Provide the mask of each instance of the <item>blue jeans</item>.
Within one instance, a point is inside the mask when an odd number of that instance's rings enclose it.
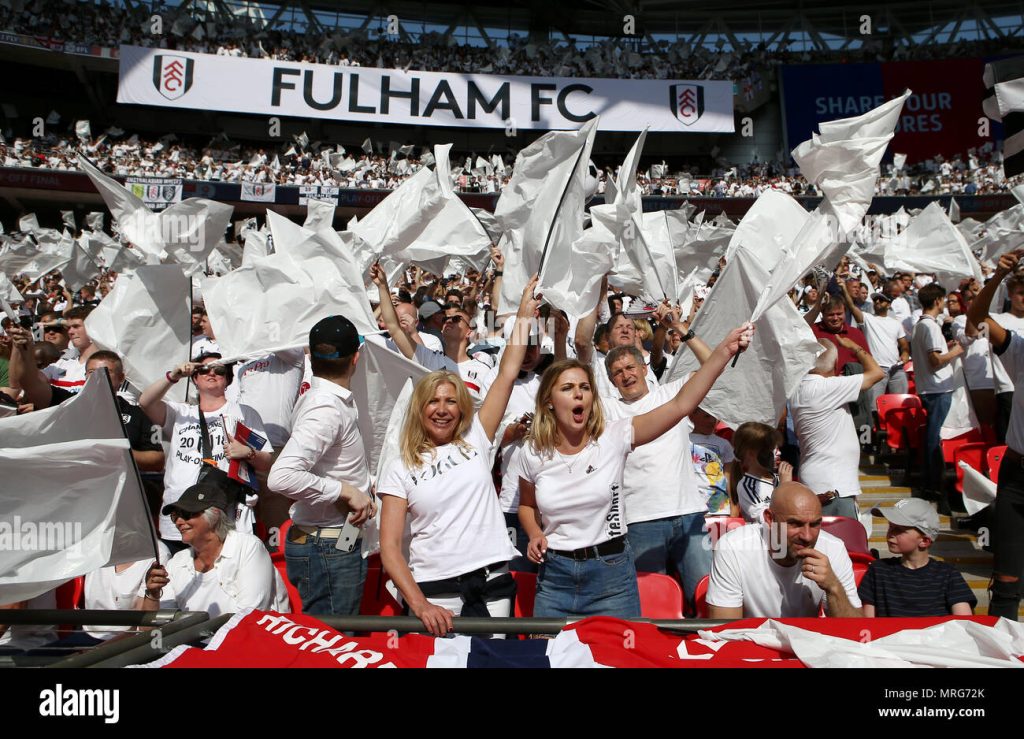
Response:
[[[687,603],[692,603],[695,589],[700,580],[711,571],[712,551],[703,544],[706,534],[704,512],[698,512],[660,519],[629,524],[627,536],[634,552],[637,571],[665,574],[667,562],[672,562],[681,578]]]
[[[336,550],[337,538],[322,538],[318,535],[306,535],[306,541],[302,545],[287,539],[285,546],[286,571],[289,579],[298,590],[302,601],[303,612],[313,614],[358,615],[360,608],[367,571],[367,564],[358,545],[350,553]]]
[[[547,617],[592,616],[599,615],[623,618],[640,617],[640,604],[636,570],[631,546],[627,540],[622,553],[578,561],[556,554],[549,549],[539,569],[534,609],[534,616],[540,618]]]
[[[953,393],[949,392],[919,395],[922,405],[927,414],[925,438],[924,481],[923,488],[935,492],[940,492],[945,466],[942,454],[940,433],[944,421],[950,409]]]

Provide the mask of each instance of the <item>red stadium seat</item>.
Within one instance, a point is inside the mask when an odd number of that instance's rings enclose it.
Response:
[[[870,565],[868,563],[857,561],[852,562],[855,580],[855,584],[858,588]]]
[[[977,429],[972,429],[971,431],[949,439],[942,439],[941,443],[943,458],[946,463],[952,465],[956,463],[954,457],[957,449],[967,444],[977,443],[985,441],[983,434]]]
[[[914,370],[912,361],[908,361],[904,366],[904,370],[907,376],[908,384],[908,394],[916,394],[916,384],[914,378]]]
[[[980,441],[960,445],[953,452],[953,464],[956,475],[955,488],[958,494],[963,494],[963,481],[964,473],[959,464],[961,460],[983,474],[987,474],[987,454],[991,446],[986,442]]]
[[[660,619],[683,619],[683,593],[678,581],[669,576],[656,573],[638,573],[638,583],[642,617]]]
[[[302,613],[302,604],[301,597],[297,589],[288,578],[286,569],[286,565],[283,556],[279,557],[275,553],[271,558],[274,565],[280,574],[287,590],[290,607],[292,613],[298,614]]]
[[[707,595],[709,584],[710,576],[706,574],[698,583],[695,589],[694,596],[694,608],[697,619],[704,619],[708,618]]]
[[[822,521],[822,530],[842,540],[848,552],[851,556],[855,553],[871,557],[870,561],[874,560],[870,553],[866,531],[864,527],[858,520],[840,516],[823,516]]]
[[[513,615],[518,618],[525,618],[533,616],[537,577],[536,573],[516,571],[511,572],[517,587]]]
[[[360,615],[370,615],[389,616],[402,615],[404,610],[387,589],[386,585],[390,578],[381,567],[368,567],[360,610]]]
[[[724,423],[724,422],[719,421],[715,429],[714,434],[731,442],[734,434],[734,430]]]
[[[277,552],[283,559],[285,551],[285,543],[287,539],[287,533],[293,522],[290,518],[282,522],[278,531]]]
[[[998,475],[1002,460],[1007,450],[1007,446],[1003,445],[989,448],[987,455],[987,460],[988,476],[993,482],[998,482]]]
[[[922,445],[922,437],[926,419],[926,413],[918,396],[907,394],[884,394],[878,397],[876,404],[881,431],[889,448],[895,451],[920,449]]]
[[[71,610],[84,608],[84,594],[85,576],[78,576],[68,581],[57,588],[55,594],[56,604],[56,608],[60,610]]]
[[[737,517],[715,516],[709,516],[705,518],[706,524],[706,529],[710,537],[712,546],[726,533],[738,527],[746,524],[745,518]]]

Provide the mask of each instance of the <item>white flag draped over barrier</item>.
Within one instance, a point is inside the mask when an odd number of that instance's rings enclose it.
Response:
[[[9,481],[0,500],[0,604],[9,604],[37,597],[70,579],[109,566],[154,557],[155,535],[120,417],[105,371],[94,373],[78,395],[63,404],[29,414],[0,419],[0,478]]]
[[[78,165],[88,175],[114,217],[120,233],[145,255],[150,264],[170,258],[186,266],[187,271],[193,271],[201,267],[212,250],[223,237],[233,211],[233,206],[201,198],[190,198],[174,204],[159,213],[154,213],[136,196],[116,181],[104,174],[79,154]]]
[[[756,420],[774,426],[781,415],[787,400],[814,362],[820,348],[811,330],[790,300],[779,300],[756,321],[753,341],[734,366],[728,367],[712,388],[701,406],[724,422],[733,424]],[[748,321],[769,279],[769,274],[758,256],[741,245],[727,265],[694,320],[693,331],[713,348],[733,329]],[[678,352],[668,372],[668,381],[681,378],[700,366],[691,351]]]
[[[555,262],[550,269],[563,266],[571,261],[571,244],[582,235],[582,220],[583,202],[577,202],[571,192],[581,188],[599,119],[593,118],[576,131],[555,131],[545,134],[519,152],[513,170],[512,178],[502,191],[494,213],[505,235],[502,245],[505,263],[498,313],[514,312],[530,276],[540,270],[542,255],[547,245],[563,254],[550,256]]]
[[[980,282],[984,281],[980,266],[968,247],[965,238],[949,219],[938,201],[934,201],[912,219],[907,228],[887,245],[885,253],[885,266],[888,271],[901,270],[937,274],[938,280],[948,289],[953,289],[962,277],[974,277]]]
[[[911,90],[906,90],[904,94],[860,116],[819,123],[819,132],[793,150],[792,155],[805,178],[822,189],[828,206],[822,211],[835,213],[843,232],[850,232],[863,218],[873,197],[875,184],[879,174],[879,165],[898,122],[904,101],[910,96]]]
[[[412,244],[422,233],[434,217],[440,213],[448,200],[454,197],[448,155],[452,144],[434,146],[435,166],[433,170],[423,167],[387,196],[349,230],[370,247],[376,255],[396,253]]]
[[[275,254],[257,259],[217,279],[203,283],[204,302],[226,360],[262,355],[281,350],[307,346],[309,329],[323,318],[337,314],[345,315],[363,335],[378,331],[354,257],[336,233],[329,230],[312,232],[268,210],[268,222],[274,235]]]
[[[190,282],[179,265],[142,265],[130,273],[120,275],[109,293],[85,320],[90,338],[101,348],[117,352],[122,356],[126,377],[131,384],[141,391],[163,376],[168,369],[189,360],[191,345]],[[187,383],[179,383],[170,389],[168,398],[184,403]]]

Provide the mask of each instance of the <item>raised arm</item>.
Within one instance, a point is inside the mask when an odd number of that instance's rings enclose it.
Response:
[[[993,276],[984,286],[981,291],[972,302],[967,314],[968,323],[980,328],[983,323],[987,325],[990,343],[993,348],[1000,348],[1004,346],[1008,338],[1008,331],[990,316],[989,308],[996,291],[1004,278],[1012,272],[1020,258],[1020,253],[1015,251],[1000,256],[997,267]]]
[[[13,324],[6,330],[12,341],[9,365],[9,381],[11,388],[23,390],[23,402],[32,404],[38,409],[50,407],[52,400],[52,387],[37,366],[34,357],[34,344],[31,331]]]
[[[538,275],[533,275],[522,294],[515,326],[511,338],[502,355],[497,373],[478,412],[478,417],[489,439],[493,439],[503,417],[515,382],[525,356],[530,334],[530,323],[534,321],[537,309],[541,301],[541,296],[533,293],[538,281]]]
[[[163,400],[163,396],[169,391],[170,387],[183,377],[190,377],[199,365],[191,362],[186,362],[169,371],[165,376],[157,380],[143,391],[139,399],[139,406],[152,422],[162,427],[165,423],[167,407]]]
[[[877,363],[873,356],[862,347],[843,335],[836,335],[836,339],[840,345],[849,350],[854,352],[858,360],[861,364],[864,370],[861,387],[863,391],[874,385],[885,377],[885,373]]]
[[[819,315],[823,305],[828,305],[829,296],[825,288],[827,285],[818,289],[818,298],[808,311],[803,317],[809,326],[813,327]]]
[[[754,329],[752,324],[748,323],[731,331],[712,353],[708,359],[691,377],[671,400],[649,412],[633,418],[633,443],[634,447],[647,443],[659,437],[695,410],[703,400],[732,357],[747,347],[751,340]]]
[[[378,262],[373,264],[370,269],[370,277],[378,289],[380,314],[393,341],[403,355],[410,359],[414,359],[416,346],[401,327],[397,313],[391,299],[390,289],[387,282],[386,274]]]
[[[601,302],[606,299],[607,289],[607,275],[602,281],[597,303],[593,311],[580,319],[577,324],[574,342],[578,360],[586,365],[592,361],[593,353],[593,339],[596,328]]]
[[[844,301],[847,307],[850,311],[854,319],[859,325],[863,325],[864,321],[864,313],[857,307],[850,294],[845,280],[840,280],[839,282],[842,292]]]

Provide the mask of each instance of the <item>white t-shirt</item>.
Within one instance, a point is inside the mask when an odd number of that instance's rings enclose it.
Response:
[[[418,335],[424,347],[426,347],[429,351],[443,353],[443,343],[441,339],[435,335],[427,332],[417,331]]]
[[[891,367],[900,363],[900,357],[898,341],[906,335],[901,322],[888,316],[882,317],[863,312],[863,319],[860,324],[868,343],[868,347],[871,354],[882,369],[887,370]]]
[[[377,484],[378,495],[392,495],[407,501],[412,539],[409,546],[409,567],[417,582],[430,582],[459,576],[488,565],[508,561],[519,554],[510,542],[491,476],[489,460],[492,444],[478,419],[474,417],[472,425],[464,440],[465,448],[452,442],[436,449],[434,455],[423,454],[424,465],[411,471],[399,457],[388,465]]]
[[[954,319],[957,340],[965,347],[965,353],[960,357],[967,383],[971,390],[993,389],[993,365],[998,362],[991,355],[989,342],[985,337],[979,335],[972,337],[966,335],[966,315],[961,314]]]
[[[891,300],[889,315],[901,322],[912,316],[912,310],[909,302],[905,297],[901,296]]]
[[[932,316],[923,315],[914,328],[911,345],[914,370],[916,391],[918,395],[952,392],[954,388],[954,369],[952,361],[933,372],[926,356],[934,351],[944,354],[948,352],[947,343],[936,320]]]
[[[817,494],[835,490],[843,497],[860,495],[859,472],[860,449],[858,436],[848,405],[859,397],[863,375],[825,377],[809,373],[802,380],[789,403],[795,430],[800,445],[801,461],[799,472],[801,481]]]
[[[749,525],[734,528],[719,539],[714,553],[707,598],[708,604],[726,608],[743,607],[743,617],[791,618],[816,616],[827,594],[815,583],[803,577],[801,561],[787,567],[781,566],[770,556],[769,543],[777,551],[785,552],[786,540],[784,534],[780,542],[768,542],[767,529],[764,525]],[[814,548],[825,555],[854,607],[860,607],[851,561],[841,540],[821,530]]]
[[[291,426],[291,417],[303,378],[305,354],[302,349],[293,349],[257,358],[236,366],[234,382],[226,388],[225,396],[230,401],[249,406],[259,413],[271,444],[279,450],[287,442]]]
[[[657,439],[636,448],[627,460],[623,475],[623,489],[626,524],[631,524],[705,511],[706,505],[700,491],[690,452],[689,430],[693,427],[688,418],[683,420]],[[606,420],[630,419],[657,408],[673,398],[688,378],[682,378],[668,384],[650,386],[647,395],[631,403],[622,400],[616,391],[615,398],[602,398]]]
[[[187,548],[176,553],[166,565],[169,582],[164,588],[159,608],[206,612],[212,617],[225,613],[235,613],[247,607],[289,613],[290,608],[286,589],[263,543],[251,534],[230,530],[212,570],[204,573],[196,572],[192,548]],[[145,596],[144,582],[137,594]]]
[[[64,355],[48,369],[56,368],[56,379],[51,379],[51,385],[61,388],[69,393],[79,393],[84,386],[86,378],[86,362],[81,361],[78,352],[70,345]]]
[[[995,389],[997,393],[1008,392],[1013,392],[1015,388],[1015,383],[1003,365],[1000,358],[992,352],[992,361],[995,378]],[[1019,333],[1024,332],[1024,318],[1019,318],[1010,313],[998,313],[990,316],[1006,330]]]
[[[761,478],[746,472],[737,483],[737,494],[741,514],[749,523],[758,523],[762,521],[763,511],[768,507],[773,493],[779,482],[776,476],[771,479]]]
[[[220,353],[219,344],[213,339],[208,338],[204,335],[196,336],[192,341],[191,352],[191,356],[193,360],[204,353]]]
[[[476,359],[470,358],[470,359],[457,365],[459,375],[465,384],[470,395],[476,405],[480,404],[484,397],[483,389],[484,381],[492,370],[493,368]]]
[[[708,435],[695,433],[691,430],[689,437],[692,444],[696,444],[704,447],[716,453],[723,464],[729,464],[735,460],[734,450],[733,446],[729,440],[715,434]]]
[[[165,400],[166,414],[163,430],[166,437],[170,439],[170,451],[166,458],[162,507],[177,501],[188,487],[196,483],[201,469],[202,455],[201,431],[198,406]],[[229,428],[233,431],[236,423],[240,420],[253,431],[266,439],[266,434],[259,414],[250,407],[228,402],[215,411],[205,413],[213,457],[221,470],[228,471],[229,461],[226,456],[225,447],[227,441],[223,427],[224,418],[228,419]],[[168,517],[160,514],[160,538],[180,542],[180,534]],[[238,512],[237,524],[240,530],[252,525],[254,519],[251,506],[256,504],[256,495],[250,495],[251,503]],[[273,452],[272,445],[268,442],[261,451]]]
[[[563,551],[598,545],[625,534],[627,530],[623,508],[622,481],[627,457],[632,451],[633,428],[631,418],[608,423],[599,439],[593,440],[581,451],[573,455],[563,455],[554,450],[550,456],[536,452],[530,444],[526,444],[519,455],[520,473],[524,480],[535,484],[535,496],[543,533],[547,539],[549,548]]]
[[[1024,371],[1024,338],[1020,333],[1010,332],[1010,339],[1007,347],[1001,355],[997,355],[1002,366],[1014,382],[1018,383],[1022,380],[1021,375]],[[1013,392],[1012,409],[1006,438],[1006,442],[1009,447],[1018,452],[1024,449],[1024,392],[1020,393]]]

